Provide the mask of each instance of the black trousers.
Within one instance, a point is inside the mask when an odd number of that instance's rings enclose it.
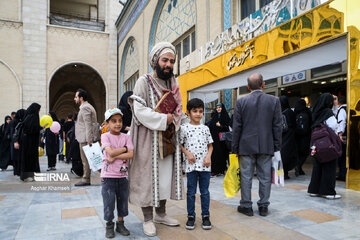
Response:
[[[335,189],[336,181],[336,172],[337,162],[336,160],[326,163],[319,163],[314,157],[314,161],[311,179],[308,189],[308,193],[324,195],[335,195],[336,193]]]
[[[342,156],[338,159],[339,173],[338,177],[343,180],[345,180],[347,171],[346,166],[346,144],[342,143]]]
[[[48,167],[55,167],[56,165],[56,155],[47,155],[48,159]]]

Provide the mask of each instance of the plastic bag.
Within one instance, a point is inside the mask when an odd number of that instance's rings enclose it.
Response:
[[[284,186],[284,175],[283,164],[281,159],[281,155],[279,151],[274,153],[274,157],[272,159],[272,183],[276,185],[277,186]]]
[[[88,161],[90,168],[94,171],[101,169],[102,165],[102,151],[99,142],[95,142],[97,143],[93,143],[92,146],[87,145],[83,147],[84,152]]]
[[[229,157],[230,165],[225,176],[223,185],[224,191],[225,194],[227,198],[235,196],[235,195],[240,189],[240,170],[238,158],[235,154],[230,154]]]

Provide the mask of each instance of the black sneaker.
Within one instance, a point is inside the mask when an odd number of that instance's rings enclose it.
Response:
[[[193,216],[188,216],[188,219],[186,223],[186,229],[191,230],[193,230],[195,227],[195,217]]]
[[[128,229],[124,226],[124,222],[123,220],[121,221],[117,221],[116,224],[116,231],[121,234],[121,235],[126,236],[130,235],[130,233]]]
[[[207,215],[203,216],[202,221],[202,228],[206,230],[210,230],[212,227],[209,217],[210,216],[205,216]]]
[[[106,223],[106,232],[105,237],[108,238],[113,238],[115,237],[114,226],[114,222],[111,221],[110,223],[110,221]]]
[[[252,216],[254,215],[253,213],[253,209],[251,208],[252,207],[248,208],[242,206],[238,206],[237,210],[239,210],[237,211],[248,216]]]

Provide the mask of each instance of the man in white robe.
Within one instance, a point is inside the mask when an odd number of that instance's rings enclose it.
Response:
[[[156,236],[156,229],[154,223],[161,223],[170,226],[179,226],[179,222],[175,219],[170,218],[166,213],[166,199],[172,199],[179,200],[183,199],[183,185],[181,175],[181,158],[180,147],[178,139],[178,134],[183,114],[182,112],[181,97],[178,84],[172,72],[174,66],[176,53],[175,48],[172,44],[166,42],[162,42],[155,45],[150,54],[150,64],[154,70],[152,74],[146,74],[138,79],[133,90],[133,94],[129,100],[133,113],[133,119],[131,127],[131,134],[134,145],[134,156],[131,162],[129,172],[129,202],[141,207],[143,212],[144,218],[143,229],[145,234],[149,236]],[[174,96],[177,106],[172,114],[159,113],[154,110],[158,102],[166,92],[170,92]],[[155,207],[156,216],[153,219],[153,207]]]

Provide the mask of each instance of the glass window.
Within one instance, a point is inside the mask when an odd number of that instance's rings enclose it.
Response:
[[[261,8],[266,5],[270,3],[271,2],[273,1],[271,0],[260,0],[260,8]]]
[[[274,79],[265,80],[265,87],[263,88],[269,88],[277,86],[277,78],[272,78]]]
[[[342,68],[341,67],[341,63],[335,63],[337,64],[333,64],[327,65],[312,69],[311,72],[312,79],[313,78],[319,77],[321,76],[328,75],[334,73],[341,72]]]
[[[195,43],[196,43],[195,35],[195,31],[191,33],[191,52],[195,51],[196,47]]]
[[[256,7],[255,4],[255,0],[241,0],[241,19],[243,19],[247,17],[251,14],[255,12]]]
[[[176,52],[178,55],[179,61],[182,57],[181,52],[181,42],[179,43],[175,46],[176,50]]]
[[[187,56],[190,52],[190,36],[187,36],[183,41],[183,57]]]

